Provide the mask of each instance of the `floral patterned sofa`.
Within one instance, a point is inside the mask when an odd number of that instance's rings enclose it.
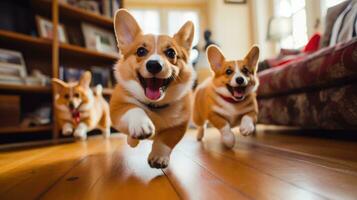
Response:
[[[259,114],[259,123],[294,126],[300,126],[306,128],[339,129],[357,129],[357,39],[355,38],[347,42],[331,47],[324,48],[312,54],[307,55],[304,59],[281,67],[268,69],[259,73],[260,85],[258,90]]]

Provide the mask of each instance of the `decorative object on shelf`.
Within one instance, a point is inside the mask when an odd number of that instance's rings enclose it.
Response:
[[[32,71],[30,76],[26,76],[24,79],[26,85],[37,86],[49,86],[51,81],[50,77],[42,73],[40,70],[36,69]]]
[[[82,23],[81,25],[85,43],[86,48],[94,50],[105,53],[115,54],[116,56],[117,52],[116,41],[113,33],[109,31],[86,23]]]
[[[74,68],[66,67],[61,66],[60,68],[59,77],[60,79],[65,81],[66,82],[76,82],[80,79],[81,75],[84,71],[83,69]]]
[[[0,95],[0,127],[18,126],[20,122],[20,114],[21,116],[20,107],[20,96],[16,95]]]
[[[26,114],[20,125],[22,127],[30,127],[37,126],[46,125],[51,123],[52,108],[51,104],[45,103],[45,104],[40,106],[33,111],[33,112]]]
[[[23,78],[27,76],[26,69],[26,67],[23,56],[21,52],[5,49],[0,49],[0,84],[14,84],[18,85],[23,84]]]
[[[247,0],[224,0],[225,3],[230,4],[246,4],[247,2]]]
[[[93,66],[91,67],[92,77],[92,86],[95,86],[99,84],[103,86],[104,87],[110,87],[110,69],[112,68],[102,67]]]
[[[53,25],[51,21],[42,17],[38,15],[36,15],[36,22],[39,36],[45,38],[52,39],[53,37]],[[66,36],[65,27],[61,24],[59,24],[58,29],[58,37],[60,42],[65,43],[68,41]]]
[[[87,11],[92,12],[99,15],[101,14],[100,11],[99,7],[99,3],[97,1],[91,0],[87,0],[83,1],[84,0],[80,1],[76,3],[75,2],[75,6]]]

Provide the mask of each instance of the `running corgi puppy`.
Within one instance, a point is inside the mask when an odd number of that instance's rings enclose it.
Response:
[[[135,147],[140,140],[149,138],[153,140],[152,150],[148,158],[149,165],[153,168],[163,168],[167,167],[169,162],[171,151],[183,136],[187,128],[191,113],[191,106],[190,102],[191,90],[194,80],[194,71],[192,67],[188,65],[189,55],[194,33],[194,27],[192,22],[186,22],[176,34],[172,37],[165,35],[144,34],[135,19],[126,9],[121,9],[116,12],[114,20],[114,26],[120,54],[119,60],[115,66],[115,73],[118,83],[115,88],[110,103],[111,119],[115,128],[120,131],[128,135],[127,138],[128,143],[131,147]]]
[[[240,133],[245,136],[250,134],[255,130],[255,126],[257,119],[258,108],[255,92],[258,86],[259,82],[257,75],[257,63],[259,56],[259,47],[253,46],[243,60],[227,61],[223,54],[217,46],[212,45],[207,48],[207,56],[214,75],[206,80],[196,88],[195,95],[193,113],[193,121],[198,127],[197,141],[203,138],[207,121],[208,121],[220,131],[223,144],[228,148],[232,148],[235,143],[235,138],[231,128],[239,125]]]
[[[83,140],[87,139],[87,132],[97,128],[101,130],[105,138],[110,137],[110,128],[111,124],[108,104],[102,95],[102,86],[98,85],[93,92],[90,87],[91,77],[91,73],[87,70],[81,77],[78,83],[67,83],[55,78],[51,81],[54,85],[56,94],[55,95],[55,110],[56,108],[55,116],[57,127],[62,128],[62,135],[69,135],[73,134],[75,138]]]

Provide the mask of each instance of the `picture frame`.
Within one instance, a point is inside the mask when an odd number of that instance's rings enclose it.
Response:
[[[102,29],[87,23],[83,23],[81,24],[82,32],[84,37],[85,45],[86,48],[100,52],[116,55],[118,51],[116,44],[116,40],[113,32],[111,32],[108,30]]]
[[[0,75],[5,76],[20,77],[22,78],[27,76],[27,74],[25,62],[23,56],[21,52],[12,50],[4,49],[0,49]]]
[[[43,38],[52,39],[53,37],[53,25],[51,21],[45,18],[38,15],[36,15],[36,22],[39,36]],[[64,43],[68,43],[66,32],[65,28],[63,24],[59,24],[58,29],[58,37],[60,42]]]
[[[227,4],[246,4],[247,2],[247,0],[225,0],[223,1]]]

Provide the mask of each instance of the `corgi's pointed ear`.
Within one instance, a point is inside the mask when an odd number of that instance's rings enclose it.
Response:
[[[186,49],[188,53],[190,51],[192,43],[194,36],[194,25],[191,21],[187,21],[174,36],[174,38],[178,43],[180,45]]]
[[[90,87],[91,79],[92,77],[91,72],[87,71],[85,71],[81,76],[80,80],[79,81],[79,85],[83,87],[88,88]]]
[[[64,92],[64,89],[68,87],[68,84],[61,80],[56,78],[53,78],[52,81],[52,83],[54,87],[55,92],[59,93],[60,94]]]
[[[215,72],[221,68],[225,59],[225,58],[218,46],[214,45],[210,45],[207,49],[206,53],[211,69]]]
[[[257,63],[259,59],[259,52],[260,54],[259,47],[255,45],[254,45],[247,54],[245,58],[247,62],[248,66],[252,71],[256,72],[258,67],[257,68]]]
[[[119,50],[120,49],[134,41],[135,37],[142,32],[138,24],[133,16],[125,9],[120,9],[115,13],[114,22],[114,28],[117,41],[118,45]]]

